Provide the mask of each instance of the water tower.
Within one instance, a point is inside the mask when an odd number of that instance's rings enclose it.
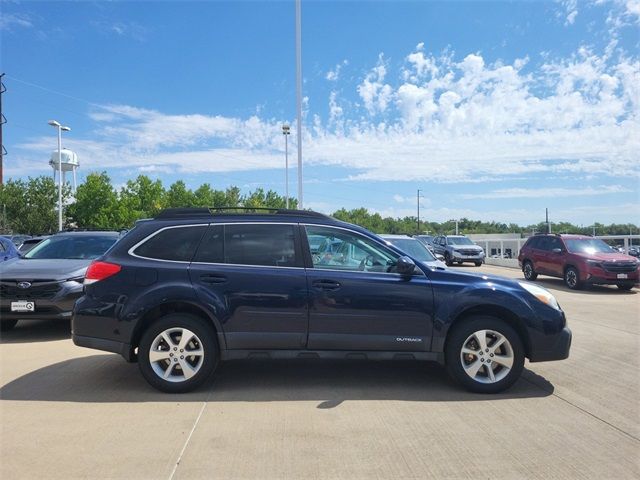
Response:
[[[61,167],[63,183],[66,183],[66,172],[72,172],[73,180],[73,192],[75,193],[77,185],[76,171],[79,166],[78,158],[76,153],[66,148],[62,148],[61,153]],[[53,169],[54,183],[56,180],[56,175],[59,170],[58,160],[59,158],[58,149],[57,151],[52,152],[49,164]]]

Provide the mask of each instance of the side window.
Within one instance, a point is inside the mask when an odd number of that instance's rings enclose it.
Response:
[[[558,248],[563,249],[563,246],[559,238],[549,238],[549,248],[547,249],[552,250]]]
[[[301,256],[295,247],[295,231],[293,225],[270,224],[237,224],[224,226],[224,263],[233,264],[280,267],[302,267]]]
[[[4,252],[6,249],[6,248],[3,241],[0,241],[0,252]]]
[[[538,248],[538,238],[536,237],[530,237],[528,241],[526,242],[524,246],[525,246],[528,248]]]
[[[332,248],[319,251],[311,256],[314,268],[321,269],[356,271],[383,272],[393,272],[398,256],[395,252],[391,251],[363,236],[348,231],[324,227],[306,226],[307,239],[324,236],[324,244],[331,245]]]
[[[539,237],[538,242],[536,248],[540,250],[549,251],[551,250],[550,245],[550,238],[545,236],[546,237]]]
[[[194,259],[195,262],[214,263],[224,263],[224,226],[220,225],[210,225],[199,247]]]
[[[133,253],[139,256],[153,259],[190,262],[201,239],[207,228],[206,226],[189,226],[187,227],[181,227],[169,228],[161,231],[149,239],[137,248]]]

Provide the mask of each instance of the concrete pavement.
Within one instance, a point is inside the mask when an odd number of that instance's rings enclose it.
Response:
[[[0,340],[0,478],[28,478],[472,478],[560,478],[640,478],[640,317],[640,291],[620,292],[616,288],[596,287],[586,292],[568,291],[559,280],[540,277],[538,283],[553,291],[567,314],[574,336],[571,356],[567,361],[527,364],[523,378],[508,392],[493,397],[467,393],[452,383],[440,366],[415,362],[305,361],[245,361],[223,364],[207,387],[193,394],[173,396],[156,392],[144,382],[135,364],[128,364],[115,355],[75,347],[68,338],[68,325],[39,322],[21,324]],[[518,270],[485,266],[453,267],[520,278]]]

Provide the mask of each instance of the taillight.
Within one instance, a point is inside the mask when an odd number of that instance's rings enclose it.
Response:
[[[106,262],[98,261],[94,261],[89,266],[85,275],[84,282],[85,285],[94,283],[105,279],[116,274],[121,271],[121,266],[116,264]]]

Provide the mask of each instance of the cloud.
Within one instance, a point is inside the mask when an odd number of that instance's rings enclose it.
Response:
[[[329,70],[326,74],[325,76],[326,80],[333,82],[339,81],[341,69],[349,64],[348,60],[344,59],[341,63],[336,64],[336,65],[333,70]]]
[[[468,199],[502,199],[525,198],[561,198],[585,196],[594,196],[632,192],[631,189],[618,185],[602,185],[595,187],[585,187],[573,189],[571,188],[534,188],[530,189],[524,188],[512,188],[495,190],[487,193],[469,194],[462,194],[459,198]]]
[[[129,38],[139,41],[146,41],[149,32],[148,28],[136,22],[130,21],[93,21],[91,24],[100,31],[106,34]]]
[[[357,88],[358,93],[363,101],[365,107],[370,114],[381,113],[385,111],[390,102],[392,94],[392,89],[390,85],[383,83],[387,72],[384,60],[384,54],[380,52],[376,66],[366,75],[362,82]]]
[[[564,25],[573,25],[578,14],[578,0],[558,0],[562,7],[562,10],[559,14],[560,17],[564,16],[565,18]]]
[[[380,181],[481,182],[515,179],[534,174],[547,177],[588,175],[600,178],[640,177],[640,59],[620,51],[615,59],[609,50],[599,54],[583,47],[568,57],[552,59],[518,59],[510,63],[486,61],[479,51],[459,57],[448,51],[437,54],[428,53],[420,43],[406,58],[396,75],[390,75],[382,53],[351,94],[360,96],[364,105],[346,108],[341,105],[354,105],[340,95],[347,87],[333,89],[329,97],[329,117],[325,122],[316,114],[303,128],[303,157],[306,165],[339,167],[336,180]],[[67,135],[64,143],[77,151],[84,168],[162,168],[164,172],[230,172],[281,168],[283,149],[280,126],[284,120],[254,116],[242,118],[194,113],[169,115],[160,111],[128,105],[104,105],[89,114],[96,123],[94,132],[86,140]],[[16,147],[26,168],[35,168],[35,158],[48,155],[51,149],[51,138],[35,138]],[[398,80],[386,82],[387,75]],[[523,195],[513,191],[500,194]]]
[[[17,28],[30,28],[34,26],[31,19],[28,15],[24,14],[15,14],[7,13],[3,12],[0,16],[0,31],[11,31]]]

